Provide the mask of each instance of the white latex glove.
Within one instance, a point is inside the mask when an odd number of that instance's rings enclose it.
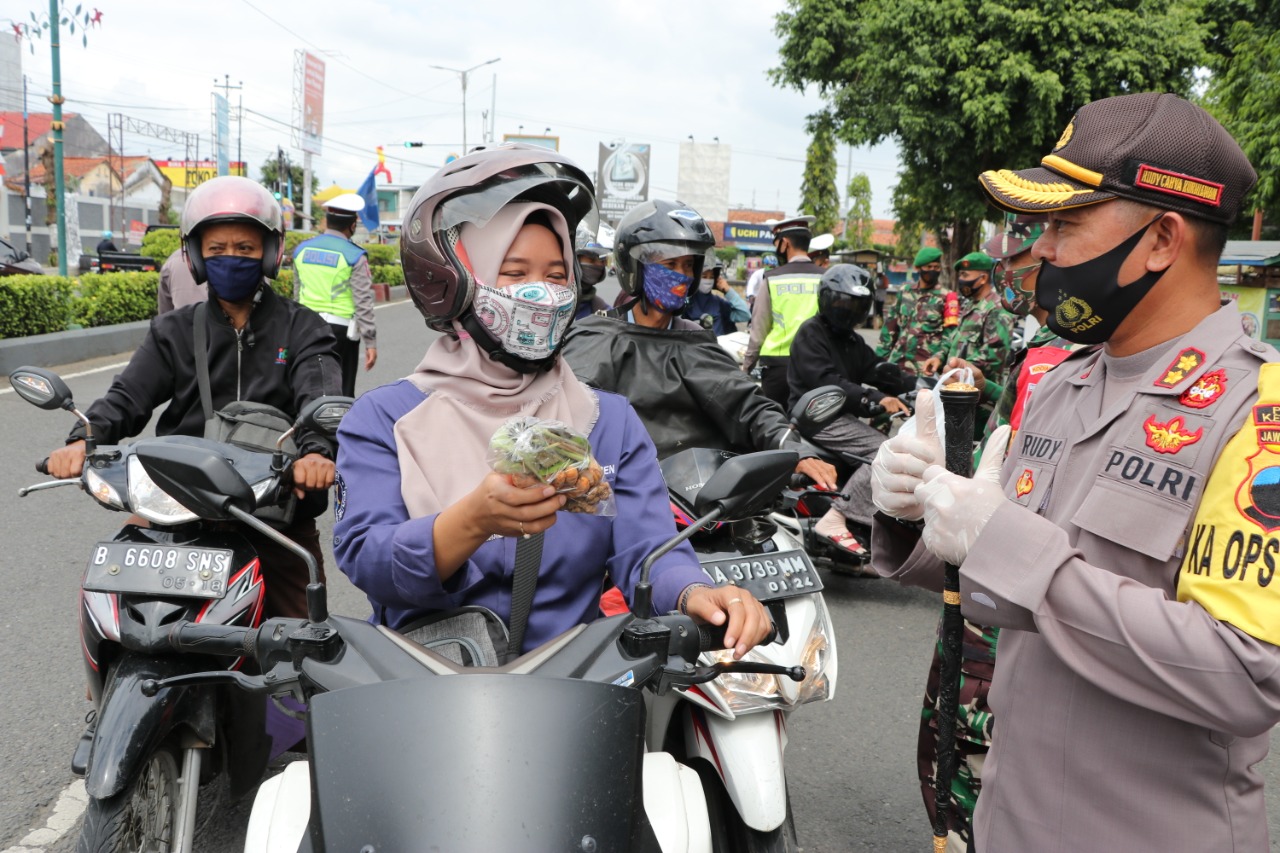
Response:
[[[881,445],[871,466],[872,502],[878,510],[892,517],[908,521],[920,521],[924,516],[924,508],[915,493],[927,469],[944,461],[944,453],[939,439],[932,390],[921,390],[917,398],[914,435],[901,432]]]
[[[1000,472],[1007,451],[1011,428],[1007,425],[996,428],[987,442],[979,466],[972,479],[959,476],[938,465],[931,466],[923,475],[923,483],[917,487],[915,494],[923,505],[925,525],[922,538],[927,550],[951,565],[960,565],[985,526],[1005,500],[999,480]]]

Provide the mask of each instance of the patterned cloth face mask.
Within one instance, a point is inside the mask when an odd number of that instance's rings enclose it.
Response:
[[[478,284],[473,309],[481,324],[491,333],[505,351],[512,355],[532,361],[547,358],[558,349],[573,318],[577,297],[576,289],[572,286],[548,282],[528,282],[496,288]]]
[[[642,264],[644,294],[648,301],[664,312],[676,312],[682,310],[687,303],[690,285],[694,282],[692,277],[655,263]]]
[[[996,266],[995,279],[1001,287],[1005,310],[1019,317],[1025,317],[1029,315],[1034,305],[1035,290],[1023,289],[1023,283],[1027,277],[1040,268],[1040,262],[1012,269],[1006,268],[1003,261]]]

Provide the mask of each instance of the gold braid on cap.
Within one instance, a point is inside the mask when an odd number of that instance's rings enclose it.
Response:
[[[1067,183],[1038,183],[1027,179],[1010,170],[986,171],[984,175],[1005,195],[1014,200],[1032,204],[1056,205],[1078,196],[1097,192],[1092,189],[1078,189]]]

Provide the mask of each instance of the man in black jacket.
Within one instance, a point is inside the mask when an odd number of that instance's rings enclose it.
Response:
[[[788,418],[719,346],[713,333],[680,316],[691,288],[699,279],[707,250],[715,241],[701,216],[678,202],[648,201],[632,209],[620,223],[614,239],[619,281],[630,298],[610,316],[591,316],[576,322],[562,349],[563,356],[583,383],[625,395],[641,418],[662,459],[687,448],[698,447],[746,452],[790,446],[803,456],[796,470],[834,489],[836,470],[789,429]]]
[[[810,438],[815,443],[845,457],[852,464],[858,465],[831,510],[815,525],[816,533],[857,558],[869,555],[864,544],[847,529],[846,518],[869,528],[874,509],[870,499],[870,467],[858,459],[870,459],[887,436],[860,420],[876,404],[891,414],[908,412],[906,404],[874,387],[873,382],[882,382],[886,372],[894,379],[900,371],[879,357],[857,331],[870,312],[874,298],[875,278],[866,270],[846,263],[829,267],[818,286],[818,314],[801,325],[792,343],[788,371],[791,406],[806,392],[825,385],[839,385],[848,397],[841,415]]]
[[[291,417],[315,397],[341,394],[341,371],[334,354],[335,339],[327,324],[314,312],[275,294],[263,279],[276,273],[283,248],[283,221],[277,202],[263,187],[247,179],[229,176],[208,181],[192,193],[183,212],[183,248],[197,282],[208,281],[211,299],[166,313],[153,320],[147,337],[103,397],[92,404],[86,412],[99,445],[113,444],[142,432],[157,407],[168,401],[156,424],[156,435],[204,436],[206,420],[198,386],[193,324],[198,307],[203,311],[208,341],[207,358],[213,411],[239,400],[272,405]],[[327,506],[326,491],[333,482],[335,448],[324,436],[305,432],[298,436],[299,457],[292,466],[292,478],[299,501],[293,524],[282,532],[308,549],[322,566],[322,554],[315,519]],[[266,580],[264,615],[304,617],[307,570],[303,561],[265,537],[245,529],[260,558]],[[85,460],[84,427],[78,423],[64,446],[50,455],[48,468],[53,477],[79,477]]]

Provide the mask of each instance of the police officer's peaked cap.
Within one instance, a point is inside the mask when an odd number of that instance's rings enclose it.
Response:
[[[1004,169],[984,172],[978,179],[996,205],[1011,212],[1040,213],[1083,207],[1120,197],[1225,225],[1235,222],[1243,200],[1257,180],[1256,173],[1232,136],[1205,110],[1171,93],[1138,93],[1094,101],[1078,109],[1051,152],[1042,158],[1040,167],[1015,171]]]
[[[768,220],[764,223],[771,228],[774,238],[785,237],[793,234],[811,236],[813,227],[817,217],[806,215],[780,220]]]
[[[341,215],[355,216],[365,209],[366,205],[364,198],[355,193],[343,193],[325,202],[322,206],[328,212]]]

